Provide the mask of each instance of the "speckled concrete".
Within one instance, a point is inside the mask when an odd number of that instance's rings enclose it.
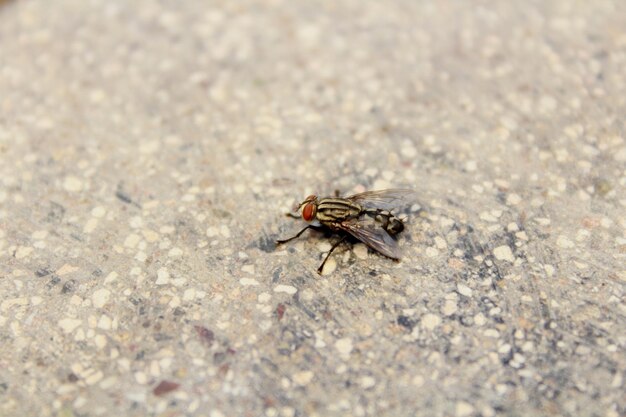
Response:
[[[626,127],[626,4],[622,1],[315,1],[18,1],[0,2],[0,416],[320,416],[617,416],[625,414],[626,332]],[[341,247],[320,277],[314,271],[333,240],[317,232],[277,249],[272,240],[297,232],[303,223],[282,215],[309,193],[331,194],[337,187],[346,193],[388,187],[413,187],[418,193],[406,232],[399,236],[405,257],[399,264],[369,252],[361,245]]]

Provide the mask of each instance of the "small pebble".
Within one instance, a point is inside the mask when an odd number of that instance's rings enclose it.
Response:
[[[146,240],[147,242],[152,243],[156,242],[159,238],[159,234],[158,233],[148,229],[144,229],[141,233]]]
[[[441,318],[435,314],[427,313],[421,319],[421,324],[424,329],[432,331],[433,330],[439,326],[441,322]]]
[[[170,249],[168,253],[168,256],[172,258],[177,258],[183,255],[183,251],[179,248],[177,247],[173,247],[175,248]]]
[[[124,242],[124,246],[125,246],[129,248],[135,248],[141,239],[142,238],[138,235],[133,233],[133,234],[128,235]]]
[[[102,371],[99,370],[94,372],[89,374],[89,375],[84,377],[84,382],[88,385],[94,385],[100,381],[101,381],[104,375]]]
[[[97,348],[99,349],[103,349],[107,344],[107,340],[105,336],[99,334],[94,337],[94,342]]]
[[[303,386],[308,385],[314,376],[314,373],[310,371],[302,371],[294,374],[292,378],[294,382],[295,383],[300,386]]]
[[[66,319],[61,319],[58,323],[59,325],[66,334],[72,333],[75,329],[82,325],[82,320],[78,319],[64,318]]]
[[[111,294],[111,292],[107,289],[98,289],[93,293],[92,298],[93,305],[97,308],[102,308],[108,301]]]
[[[78,177],[74,176],[69,176],[65,178],[63,182],[63,186],[66,191],[73,192],[78,192],[82,190],[83,188],[83,182]]]
[[[357,243],[359,244],[355,244],[353,248],[353,252],[357,258],[362,260],[367,259],[368,255],[368,251],[367,246],[361,243]]]
[[[295,294],[297,292],[297,288],[294,287],[289,285],[285,285],[281,284],[276,286],[273,291],[279,293],[285,293],[291,295]]]
[[[575,244],[570,240],[566,237],[562,235],[560,235],[557,239],[557,245],[562,248],[568,249],[576,247],[575,246]]]
[[[96,218],[102,218],[106,214],[106,210],[105,208],[101,206],[96,206],[98,207],[94,207],[91,211],[91,215]]]
[[[14,255],[16,259],[20,260],[26,258],[31,255],[34,249],[31,247],[23,246],[19,246],[15,252]]]
[[[376,381],[373,377],[369,376],[363,376],[360,380],[360,384],[361,388],[365,389],[369,389],[375,386],[376,382]]]
[[[139,371],[134,374],[135,380],[138,384],[143,385],[147,383],[148,381],[147,375],[143,372]]]
[[[337,264],[334,258],[330,257],[325,264],[323,269],[322,271],[322,275],[329,275],[331,274],[336,270]]]
[[[340,353],[341,356],[346,357],[352,352],[353,346],[351,338],[344,338],[339,339],[335,342],[335,346],[336,350]]]
[[[520,196],[514,193],[507,195],[506,204],[509,205],[518,205],[522,200]]]
[[[98,224],[98,220],[94,218],[90,218],[92,219],[89,219],[83,228],[83,232],[87,234],[89,234],[93,232],[96,228]]]
[[[157,275],[157,279],[155,282],[156,285],[165,285],[169,283],[169,279],[170,277],[169,273],[167,269],[163,267],[158,270]]]
[[[471,297],[473,293],[472,289],[467,286],[463,284],[459,283],[458,285],[457,283],[457,291],[462,295],[467,297]]]
[[[503,245],[494,249],[493,252],[494,256],[499,260],[504,260],[512,263],[516,260],[512,252],[510,247],[507,245]]]
[[[471,416],[474,412],[474,407],[470,404],[464,401],[459,401],[456,403],[455,410],[455,415],[458,417],[466,417]]]
[[[110,330],[112,326],[112,322],[111,318],[106,315],[102,315],[98,321],[97,326],[99,328],[103,330]]]
[[[443,307],[441,311],[445,316],[449,316],[457,312],[457,305],[456,301],[452,300],[446,300]]]

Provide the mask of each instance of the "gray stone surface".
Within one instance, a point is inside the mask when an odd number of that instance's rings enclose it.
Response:
[[[626,113],[626,4],[622,1],[281,1],[21,1],[0,3],[0,416],[459,416],[617,416],[625,414],[626,152],[624,117]],[[397,264],[359,246],[343,246],[320,277],[314,271],[333,240],[314,232],[284,247],[274,249],[273,239],[295,233],[304,223],[282,215],[309,193],[331,194],[337,187],[347,193],[387,187],[412,187],[419,192],[406,232],[399,236],[405,258]]]

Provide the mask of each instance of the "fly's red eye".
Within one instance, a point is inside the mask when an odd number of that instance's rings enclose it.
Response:
[[[309,203],[304,206],[302,213],[302,216],[305,221],[310,221],[314,219],[317,209],[317,205],[313,203]]]

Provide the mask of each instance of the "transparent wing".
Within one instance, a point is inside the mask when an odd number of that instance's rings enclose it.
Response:
[[[387,257],[397,260],[401,258],[401,252],[397,242],[382,228],[372,223],[372,224],[352,220],[352,221],[341,222],[341,228],[352,235],[363,243]]]
[[[385,189],[387,190],[369,191],[357,194],[348,197],[346,198],[368,208],[377,208],[387,210],[391,210],[395,208],[399,208],[413,203],[416,201],[417,195],[416,191],[409,189]]]

